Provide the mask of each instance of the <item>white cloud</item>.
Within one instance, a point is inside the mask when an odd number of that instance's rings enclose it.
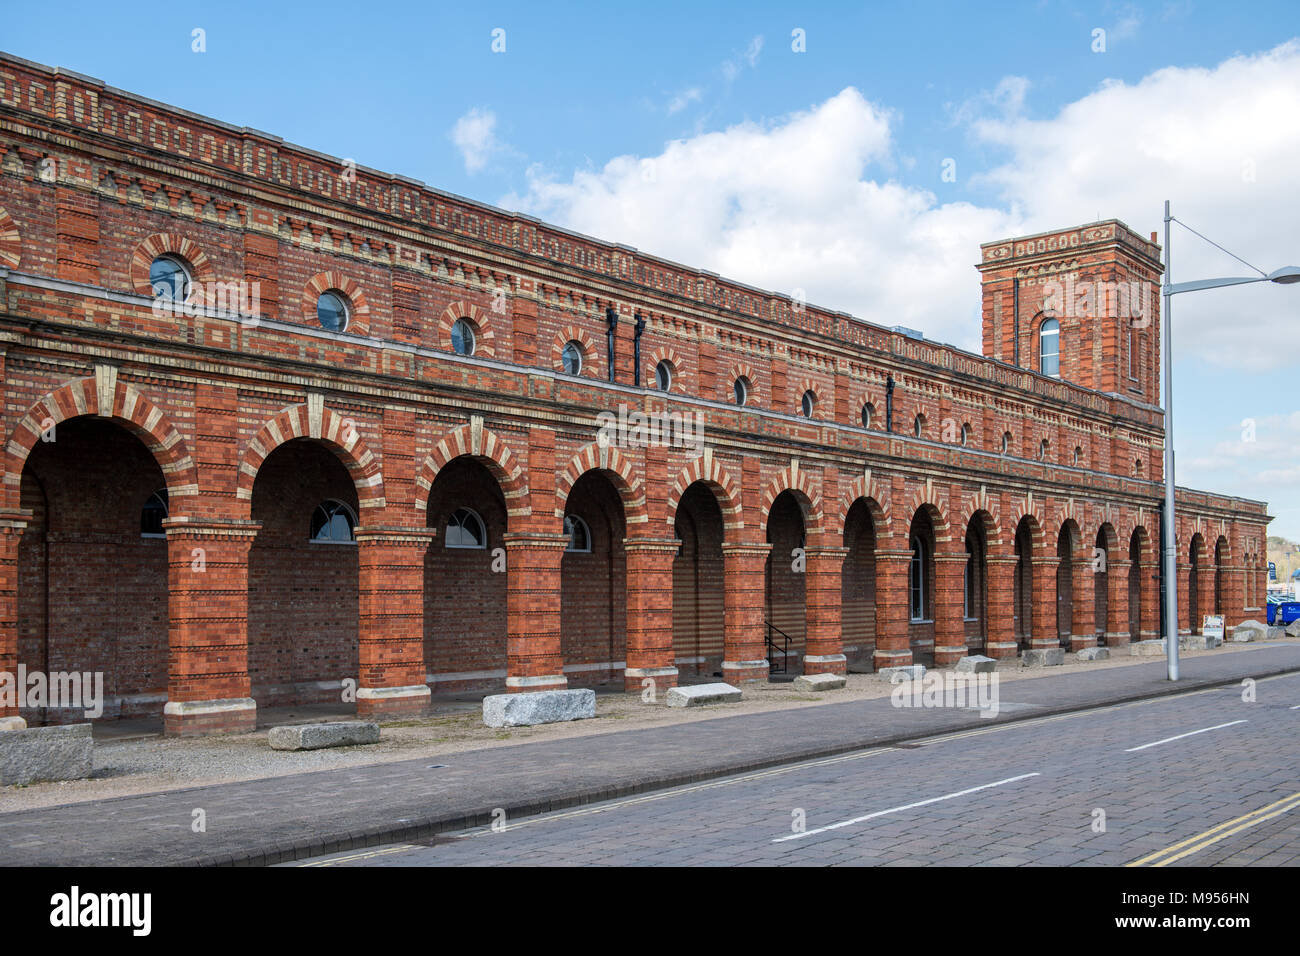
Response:
[[[697,102],[701,99],[703,91],[698,87],[693,87],[674,96],[670,101],[667,107],[668,114],[672,115],[684,109],[692,102]]]
[[[456,121],[449,135],[454,145],[461,151],[467,173],[475,173],[484,168],[492,155],[502,148],[496,137],[496,114],[490,110],[481,110],[477,107],[471,109]]]
[[[746,66],[751,69],[756,67],[764,42],[764,38],[761,34],[752,38],[745,51],[725,61],[722,66],[722,71],[725,79],[729,82],[734,81],[740,74]]]
[[[1294,182],[1296,157],[1300,155],[1300,43],[1293,41],[1263,54],[1234,57],[1214,68],[1164,68],[1131,85],[1112,81],[1046,119],[1002,115],[973,122],[976,137],[1009,150],[1011,160],[983,176],[1031,230],[1049,229],[1101,218],[1119,217],[1141,234],[1162,229],[1163,200],[1170,198],[1175,216],[1264,270],[1300,262],[1300,237],[1295,228],[1300,196]],[[1179,350],[1237,369],[1277,367],[1292,360],[1288,349],[1269,346],[1291,337],[1300,302],[1294,289],[1265,284],[1181,296],[1174,301],[1175,342]],[[1174,281],[1250,273],[1246,268],[1176,225],[1173,238]]]
[[[580,170],[567,180],[547,178],[534,168],[525,195],[505,197],[501,203],[603,238],[629,243],[647,251],[781,293],[803,288],[811,302],[890,325],[902,324],[922,328],[930,336],[975,347],[978,342],[976,275],[972,267],[979,242],[1015,231],[1005,214],[964,203],[943,205],[929,192],[887,180],[895,162],[889,113],[851,88],[812,108],[767,124],[748,123],[670,143],[654,158],[620,156],[598,169]]]

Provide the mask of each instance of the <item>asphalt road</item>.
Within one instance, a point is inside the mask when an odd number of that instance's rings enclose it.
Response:
[[[442,835],[422,844],[398,844],[298,861],[293,866],[607,865],[1255,865],[1300,865],[1300,675],[1284,675],[1254,682],[1254,699],[1235,686],[939,735],[913,743],[875,748],[549,814],[498,821],[495,826]],[[1015,704],[1016,687],[1003,685],[1004,707]]]

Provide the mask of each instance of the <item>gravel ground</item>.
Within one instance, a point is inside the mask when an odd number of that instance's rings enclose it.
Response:
[[[0,813],[137,794],[458,753],[466,750],[515,745],[534,740],[551,740],[674,723],[888,696],[892,687],[872,675],[849,675],[847,688],[817,695],[797,693],[789,683],[761,685],[744,691],[743,701],[697,709],[667,708],[661,695],[655,704],[642,703],[640,695],[598,693],[595,719],[522,728],[494,729],[483,726],[479,709],[467,710],[464,703],[445,705],[429,717],[383,722],[381,742],[373,745],[297,752],[271,751],[267,742],[268,728],[236,736],[196,738],[166,738],[158,735],[128,739],[96,740],[93,776],[89,779],[0,788]],[[1153,658],[1122,655],[1103,662],[1079,663],[1068,653],[1064,666],[1024,669],[1014,660],[998,663],[1000,683],[1153,662]],[[1258,644],[1229,644],[1212,651],[1181,651],[1181,657],[1230,654]],[[352,719],[344,712],[316,719]]]

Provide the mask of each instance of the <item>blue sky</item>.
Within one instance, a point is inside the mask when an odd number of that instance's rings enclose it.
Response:
[[[1263,269],[1300,262],[1300,193],[1288,179],[1300,168],[1300,20],[1293,3],[826,4],[811,12],[799,4],[752,3],[710,5],[484,4],[172,4],[105,16],[99,4],[60,4],[56,30],[47,7],[26,3],[7,10],[0,50],[89,74],[122,88],[486,202],[503,205],[774,290],[804,289],[811,301],[887,324],[912,324],[941,340],[977,349],[977,242],[1116,216],[1143,234],[1158,228],[1163,199],[1173,200],[1175,214]],[[1269,500],[1274,531],[1300,540],[1300,407],[1290,360],[1300,289],[1258,286],[1183,297],[1175,309],[1178,483]],[[1176,236],[1176,279],[1240,273],[1241,267],[1186,234]],[[504,52],[492,52],[495,29],[504,30]],[[205,52],[192,51],[194,29],[202,29]],[[795,29],[804,32],[805,52],[791,49]],[[1247,419],[1255,423],[1255,441],[1242,441]]]

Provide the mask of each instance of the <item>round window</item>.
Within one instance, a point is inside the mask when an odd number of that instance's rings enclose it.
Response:
[[[583,355],[581,347],[576,341],[569,341],[562,350],[562,364],[564,372],[571,375],[579,375],[583,366]]]
[[[345,330],[349,321],[349,310],[346,298],[340,293],[333,291],[326,291],[319,296],[317,306],[317,315],[320,325],[326,330],[332,332],[341,332]]]
[[[672,368],[669,362],[665,361],[660,361],[657,365],[655,370],[656,386],[661,391],[669,391],[673,382]]]
[[[468,320],[461,318],[454,323],[451,332],[451,338],[453,349],[457,354],[469,356],[474,354],[476,343],[474,328]]]
[[[804,417],[811,418],[815,409],[816,398],[812,390],[808,390],[803,394],[801,402],[801,407]]]
[[[746,405],[749,393],[749,389],[747,381],[744,377],[740,377],[735,380],[734,389],[735,404],[742,406]]]
[[[153,261],[150,268],[150,281],[154,296],[159,299],[183,302],[188,299],[191,286],[191,278],[187,268],[179,259],[173,256],[160,256]]]

